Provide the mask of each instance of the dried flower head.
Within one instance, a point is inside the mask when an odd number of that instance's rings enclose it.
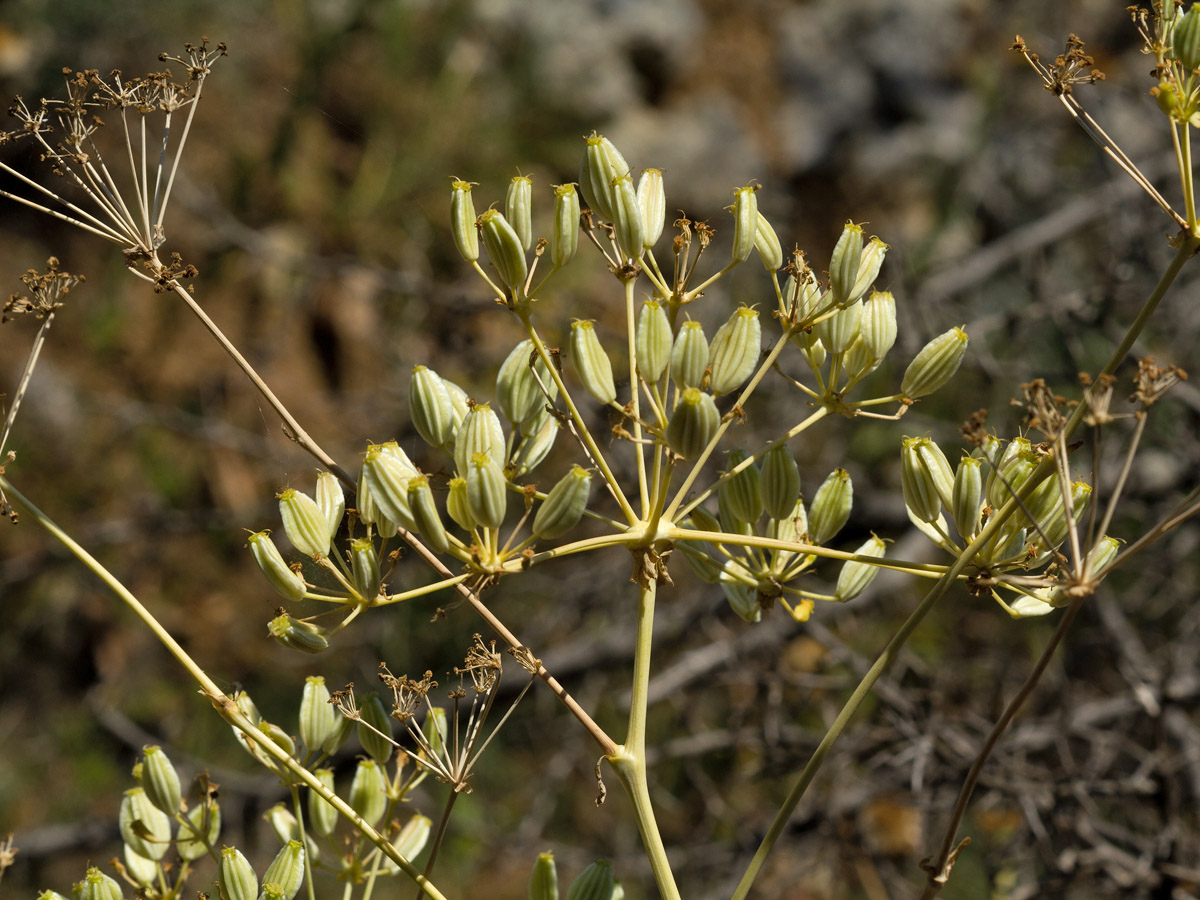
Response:
[[[63,299],[73,287],[85,280],[83,276],[78,276],[59,269],[59,259],[51,256],[47,261],[47,268],[44,274],[32,268],[21,275],[20,279],[27,289],[28,294],[12,293],[4,305],[0,320],[1,324],[18,315],[32,315],[37,319],[44,319],[63,306]]]

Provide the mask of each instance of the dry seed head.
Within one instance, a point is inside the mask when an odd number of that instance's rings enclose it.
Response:
[[[703,381],[709,358],[709,344],[700,322],[688,320],[682,323],[675,338],[670,356],[670,367],[671,377],[678,389],[699,388]]]
[[[274,589],[282,596],[290,600],[299,600],[304,596],[306,589],[303,578],[288,566],[270,536],[270,531],[263,531],[249,535],[248,542],[256,562]]]
[[[902,379],[901,392],[907,397],[915,399],[932,393],[944,386],[957,371],[965,354],[969,338],[963,327],[954,327],[930,341],[917,355],[909,365]]]
[[[554,226],[551,239],[551,259],[555,267],[561,267],[570,263],[576,255],[578,245],[580,225],[580,209],[579,196],[574,183],[554,186]]]
[[[644,303],[638,318],[635,342],[638,372],[642,379],[651,385],[658,382],[670,361],[672,345],[672,335],[668,316],[660,303],[652,300]]]
[[[688,388],[682,392],[678,403],[669,420],[666,435],[668,445],[673,452],[685,459],[694,459],[702,453],[715,435],[720,424],[720,416],[712,396],[695,388]]]
[[[539,507],[532,526],[532,531],[537,537],[548,540],[554,540],[565,534],[578,524],[586,507],[590,489],[591,473],[576,464],[551,490]]]
[[[757,310],[743,305],[739,307],[717,332],[709,348],[708,365],[711,371],[709,387],[718,396],[732,392],[743,384],[753,371],[761,353],[761,327]]]
[[[600,403],[605,404],[614,402],[616,398],[616,390],[611,363],[595,332],[594,322],[587,320],[576,320],[571,323],[571,351],[577,373],[582,384],[589,394]]]
[[[337,810],[323,797],[318,793],[310,788],[308,792],[307,808],[309,817],[309,824],[318,834],[327,837],[333,833],[339,817]],[[327,788],[332,792],[335,785],[333,770],[326,768],[313,770],[313,775]]]
[[[533,245],[532,196],[532,180],[526,176],[516,176],[511,179],[506,196],[505,205],[505,216],[520,240],[523,250],[528,251]]]
[[[637,186],[637,193],[641,222],[643,247],[650,250],[659,239],[665,226],[666,207],[664,182],[661,169],[651,168],[643,171]]]
[[[475,184],[452,178],[451,211],[451,227],[456,248],[466,262],[476,262],[479,257],[479,244],[475,210],[470,191]]]

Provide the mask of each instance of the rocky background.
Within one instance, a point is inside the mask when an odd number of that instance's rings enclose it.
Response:
[[[956,382],[899,423],[833,423],[796,448],[808,487],[845,464],[856,482],[856,514],[840,541],[855,547],[874,528],[906,558],[937,558],[908,525],[899,496],[899,437],[931,433],[953,458],[960,421],[984,406],[1001,434],[1017,433],[1017,385],[1038,376],[1071,395],[1077,371],[1096,371],[1169,260],[1172,223],[1084,136],[1010,45],[1018,33],[1049,59],[1078,31],[1109,80],[1077,96],[1174,202],[1170,136],[1148,93],[1150,65],[1121,3],[959,0],[661,0],[295,0],[158,4],[10,0],[0,30],[0,95],[58,96],[63,68],[156,70],[155,55],[206,35],[231,47],[207,84],[167,230],[167,246],[198,267],[197,297],[328,450],[352,465],[368,440],[414,439],[404,407],[410,368],[420,362],[484,395],[518,332],[455,254],[447,228],[448,175],[474,180],[481,209],[519,172],[532,176],[549,215],[548,184],[576,180],[584,133],[605,132],[635,166],[664,169],[670,205],[724,229],[731,189],[758,179],[760,208],[821,270],[847,218],[892,245],[881,283],[897,294],[902,329],[891,377],[932,334],[965,323],[972,349]],[[277,526],[274,493],[288,484],[309,489],[313,466],[182,306],[129,276],[116,249],[8,202],[0,209],[0,294],[52,254],[87,279],[57,318],[11,441],[9,477],[128,583],[223,684],[247,686],[269,719],[292,723],[305,674],[370,685],[380,659],[395,672],[449,669],[481,626],[462,608],[429,625],[435,602],[405,604],[343,634],[334,652],[302,660],[266,639],[275,600],[246,552],[244,530]],[[1187,526],[1109,582],[1087,607],[1043,683],[988,767],[964,830],[973,836],[943,897],[1187,897],[1200,885],[1200,746],[1196,530]],[[207,767],[222,787],[227,839],[266,864],[275,847],[260,814],[287,794],[248,759],[158,646],[88,573],[29,521],[0,527],[0,832],[14,831],[20,852],[3,885],[11,897],[68,885],[119,850],[115,811],[141,745],[160,742],[188,775]],[[783,794],[847,694],[919,595],[910,580],[881,576],[863,597],[796,625],[778,612],[749,628],[678,564],[676,590],[664,601],[650,737],[662,826],[686,897],[727,897]],[[916,862],[935,850],[958,784],[989,727],[1049,637],[1053,620],[1012,622],[995,604],[960,593],[933,613],[821,773],[754,894],[796,900],[907,898],[923,877]],[[453,896],[521,897],[536,852],[553,848],[565,879],[599,855],[610,858],[630,897],[654,895],[623,796],[593,807],[595,750],[546,691],[534,690],[485,759],[474,794],[460,801],[436,878]],[[620,556],[538,570],[495,594],[496,609],[603,723],[620,728],[633,623]],[[1135,537],[1197,480],[1197,392],[1186,384],[1155,415],[1114,534]],[[1178,284],[1137,352],[1191,368],[1200,309],[1194,271]],[[578,263],[547,322],[620,319],[618,296],[601,266]],[[23,320],[0,327],[0,390],[12,395],[34,328]],[[740,276],[713,293],[699,317],[716,324],[736,302],[766,302],[763,282]],[[798,393],[777,385],[749,412],[766,426],[804,414]],[[20,144],[0,149],[10,167],[45,171]],[[1123,433],[1114,427],[1099,482],[1111,482]],[[431,785],[417,803],[434,815],[443,798]],[[400,581],[417,585],[425,574],[412,564]]]

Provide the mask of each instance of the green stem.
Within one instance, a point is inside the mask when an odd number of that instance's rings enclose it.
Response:
[[[1043,460],[1028,481],[994,516],[929,592],[892,638],[850,696],[799,776],[774,819],[732,896],[732,900],[744,900],[797,805],[831,749],[875,683],[895,659],[908,638],[927,614],[1011,516],[1020,509],[1024,500],[1051,471],[1055,461],[1048,458]],[[1175,256],[1100,374],[1111,375],[1125,358],[1183,266],[1200,246],[1200,238],[1184,232]],[[1087,404],[1080,404],[1062,430],[1066,440],[1082,423],[1087,411]]]
[[[654,615],[657,582],[651,580],[640,587],[637,630],[632,687],[626,742],[607,758],[627,792],[633,804],[639,830],[662,900],[681,900],[655,818],[648,787],[645,744]]]
[[[109,571],[1,475],[0,485],[47,531],[57,539],[129,607],[200,686],[201,692],[214,706],[219,714],[256,744],[261,752],[271,757],[332,805],[386,855],[433,900],[446,900],[445,896],[408,861],[399,854],[383,836],[364,820],[343,800],[257,727],[190,656],[137,598]]]

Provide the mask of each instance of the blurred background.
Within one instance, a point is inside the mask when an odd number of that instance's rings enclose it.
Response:
[[[897,423],[828,422],[795,446],[808,493],[838,464],[854,477],[856,513],[834,546],[851,550],[875,530],[905,559],[938,559],[908,525],[899,495],[899,438],[929,433],[956,459],[961,421],[985,406],[1001,435],[1018,432],[1017,386],[1037,376],[1073,397],[1077,372],[1098,370],[1170,258],[1171,222],[1101,155],[1010,46],[1016,33],[1048,59],[1077,31],[1109,80],[1077,96],[1175,203],[1169,134],[1149,95],[1151,65],[1121,3],[1025,0],[748,0],[296,0],[162,4],[8,0],[0,27],[0,95],[61,96],[63,66],[142,73],[202,35],[230,45],[205,87],[167,225],[166,246],[200,269],[195,295],[328,452],[353,469],[367,441],[396,438],[429,469],[404,408],[411,366],[427,363],[483,400],[519,329],[456,255],[448,230],[449,176],[473,180],[478,209],[500,201],[513,174],[532,176],[545,231],[552,184],[576,180],[585,133],[603,131],[634,166],[664,169],[669,207],[712,222],[723,258],[732,188],[759,180],[759,203],[787,247],[797,243],[821,271],[847,218],[892,245],[879,283],[898,298],[900,343],[873,382],[882,393],[925,340],[963,323],[972,348],[954,384]],[[52,255],[86,279],[57,316],[11,441],[10,479],[124,580],[222,685],[247,687],[267,718],[293,730],[304,675],[371,686],[381,659],[396,673],[447,672],[482,625],[463,607],[430,624],[445,595],[376,612],[341,635],[331,652],[303,659],[269,641],[264,627],[279,602],[250,559],[243,530],[278,527],[274,493],[288,485],[311,491],[314,467],[184,307],[129,275],[116,248],[10,202],[0,205],[0,295]],[[1088,605],[1039,690],[990,763],[963,831],[972,837],[944,897],[1187,897],[1200,882],[1200,749],[1196,529],[1187,525],[1110,581]],[[255,766],[165,653],[99,583],[30,520],[0,527],[0,834],[13,831],[20,852],[3,885],[11,897],[69,885],[119,852],[116,810],[142,745],[161,743],[186,777],[207,768],[221,787],[226,840],[265,866],[277,847],[261,816],[287,793]],[[685,897],[728,897],[781,798],[857,680],[919,597],[920,584],[883,574],[861,598],[797,625],[778,610],[749,627],[677,560],[663,600],[651,724],[653,794]],[[956,789],[988,729],[1045,644],[1055,620],[1011,621],[994,603],[958,593],[929,617],[821,773],[760,880],[754,896],[798,900],[907,898],[924,877],[916,862],[937,848]],[[553,849],[564,884],[595,857],[609,857],[631,898],[655,894],[625,799],[610,778],[607,804],[593,806],[596,750],[550,694],[539,687],[524,701],[480,766],[474,793],[460,800],[434,879],[452,896],[522,897],[536,853]],[[541,568],[489,594],[488,602],[608,729],[622,729],[634,618],[625,556]],[[1185,384],[1155,414],[1114,534],[1134,538],[1197,481],[1197,392]],[[611,341],[621,320],[620,294],[599,261],[582,252],[542,311],[549,339],[562,343],[571,316],[594,318]],[[1177,285],[1137,351],[1190,368],[1200,311],[1193,271]],[[765,280],[752,264],[712,291],[695,316],[715,327],[739,301],[772,306]],[[751,406],[744,445],[805,415],[803,397],[777,380]],[[37,323],[18,319],[0,328],[0,391],[12,395]],[[8,166],[54,178],[24,142],[0,148]],[[1124,430],[1106,436],[1101,486],[1114,477]],[[429,784],[412,806],[436,818],[445,792]],[[539,474],[556,479],[571,461],[563,446]],[[403,562],[396,583],[415,587],[427,573]],[[211,890],[205,868],[190,887]],[[353,743],[337,764],[353,769]]]

